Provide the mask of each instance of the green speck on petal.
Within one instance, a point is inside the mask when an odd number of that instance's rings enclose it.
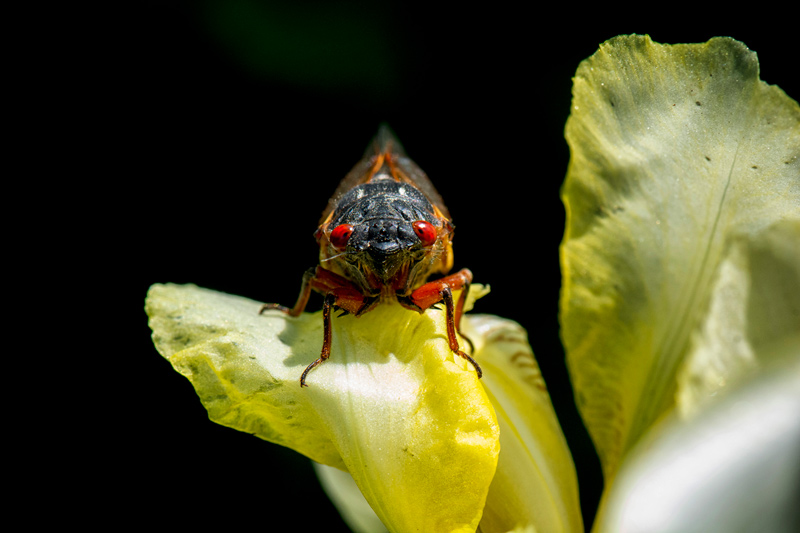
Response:
[[[396,304],[383,304],[359,318],[348,316],[333,318],[332,357],[309,374],[306,389],[298,386],[302,370],[319,356],[322,339],[321,313],[309,313],[293,319],[277,311],[259,315],[259,302],[190,286],[154,285],[145,302],[156,347],[193,385],[213,421],[294,449],[319,462],[346,470],[352,475],[370,505],[390,531],[475,531],[497,463],[499,433],[494,411],[470,364],[449,351],[443,311],[411,312]]]

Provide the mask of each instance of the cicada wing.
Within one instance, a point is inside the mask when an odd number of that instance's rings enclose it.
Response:
[[[322,215],[321,222],[325,221],[336,207],[341,196],[353,188],[363,183],[369,182],[383,167],[388,166],[392,176],[399,181],[407,182],[422,192],[428,199],[448,220],[450,216],[441,196],[425,173],[406,155],[404,149],[388,126],[383,124],[365,152],[363,157],[344,178],[339,184]]]

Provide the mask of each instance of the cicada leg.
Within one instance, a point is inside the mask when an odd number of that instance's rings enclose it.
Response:
[[[331,312],[335,307],[357,316],[370,309],[377,301],[376,297],[366,296],[350,281],[339,275],[318,266],[305,272],[302,281],[300,294],[294,307],[290,308],[277,304],[264,304],[259,313],[269,309],[277,309],[291,316],[298,317],[306,307],[312,289],[325,295],[323,306],[323,342],[320,357],[305,368],[300,379],[301,387],[307,386],[305,382],[307,376],[310,371],[330,357],[332,336],[331,319]]]
[[[329,358],[332,338],[331,327],[331,311],[336,299],[335,294],[330,293],[325,296],[323,307],[323,343],[320,357],[306,367],[301,376],[300,383],[300,387],[307,387],[305,382],[307,374],[314,368]]]
[[[426,283],[411,293],[408,297],[399,299],[401,304],[408,308],[422,312],[440,302],[445,303],[448,341],[451,351],[470,362],[476,371],[478,378],[482,378],[482,371],[479,364],[470,356],[460,349],[456,332],[460,333],[460,323],[466,298],[472,279],[472,273],[467,269],[462,269],[461,271],[446,277]],[[463,289],[457,302],[454,302],[452,291]],[[471,341],[467,340],[472,346]]]
[[[315,275],[316,269],[312,267],[305,272],[302,279],[300,294],[293,308],[289,308],[279,304],[269,303],[263,304],[259,312],[261,315],[265,310],[276,309],[282,311],[290,316],[297,317],[304,311],[309,299],[312,286],[311,282]]]

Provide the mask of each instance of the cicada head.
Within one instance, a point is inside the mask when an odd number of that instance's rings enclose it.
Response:
[[[323,267],[338,273],[353,281],[366,293],[375,293],[389,289],[398,294],[406,294],[424,283],[432,273],[446,273],[452,266],[451,242],[453,226],[423,194],[411,184],[397,181],[390,176],[377,175],[367,183],[360,184],[344,194],[316,234],[320,249],[320,259]]]

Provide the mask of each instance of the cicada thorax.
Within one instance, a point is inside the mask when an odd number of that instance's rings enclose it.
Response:
[[[320,260],[323,267],[345,277],[357,285],[366,295],[386,297],[404,296],[423,284],[431,274],[448,272],[452,267],[451,241],[453,226],[422,192],[410,183],[397,180],[388,169],[381,168],[366,182],[355,186],[341,195],[333,209],[318,230],[317,237],[320,247]]]

